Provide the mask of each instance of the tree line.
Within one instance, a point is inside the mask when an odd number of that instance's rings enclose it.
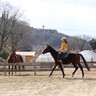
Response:
[[[89,42],[91,46],[91,47],[95,53],[96,49],[96,39],[92,38]]]

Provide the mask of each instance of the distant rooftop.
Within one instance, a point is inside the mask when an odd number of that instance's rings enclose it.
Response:
[[[16,52],[16,54],[25,55],[31,56],[35,56],[35,52],[31,52],[33,51],[29,52]]]

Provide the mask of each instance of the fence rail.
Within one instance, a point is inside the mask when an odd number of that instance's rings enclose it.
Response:
[[[0,72],[4,72],[5,77],[6,76],[8,72],[33,72],[35,76],[36,74],[36,72],[39,71],[51,71],[54,64],[54,62],[46,63],[39,63],[35,62],[29,63],[13,63],[15,64],[11,63],[9,64],[5,62],[6,63],[0,63]],[[8,67],[11,66],[17,66],[15,67],[21,66],[25,66],[25,69],[13,69],[12,71],[12,67],[9,71]],[[88,63],[90,68],[96,68],[95,63],[96,65],[96,61],[92,61],[94,62],[86,62]],[[72,64],[68,65],[64,65],[64,68],[73,68]],[[81,62],[83,66],[84,67],[85,67],[83,63],[84,62]],[[58,68],[56,68],[56,70],[61,70]]]

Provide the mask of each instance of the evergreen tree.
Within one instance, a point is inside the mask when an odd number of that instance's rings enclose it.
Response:
[[[93,39],[89,41],[90,44],[92,49],[95,51],[96,49],[96,39],[93,38]]]

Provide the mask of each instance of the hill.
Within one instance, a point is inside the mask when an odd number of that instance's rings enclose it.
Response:
[[[40,29],[34,28],[32,27],[30,32],[27,32],[25,36],[26,37],[27,37],[25,41],[23,41],[23,44],[27,49],[32,50],[36,52],[36,54],[41,54],[42,51],[46,48],[46,44],[49,44],[56,49],[59,49],[61,46],[62,41],[61,40],[62,37],[66,37],[66,38],[68,42],[68,48],[69,52],[71,50],[79,50],[83,51],[81,50],[91,49],[90,45],[86,38],[83,39],[83,35],[82,38],[77,37],[73,37],[60,33],[56,30],[48,29]]]
[[[33,35],[34,41],[33,45],[35,48],[33,49],[39,49],[37,50],[45,49],[43,48],[47,45],[45,44],[50,44],[52,46],[56,48],[60,48],[62,40],[61,42],[61,39],[63,36],[67,38],[69,38],[69,36],[61,33],[57,33],[59,32],[57,30],[45,29],[40,29],[32,28]]]

